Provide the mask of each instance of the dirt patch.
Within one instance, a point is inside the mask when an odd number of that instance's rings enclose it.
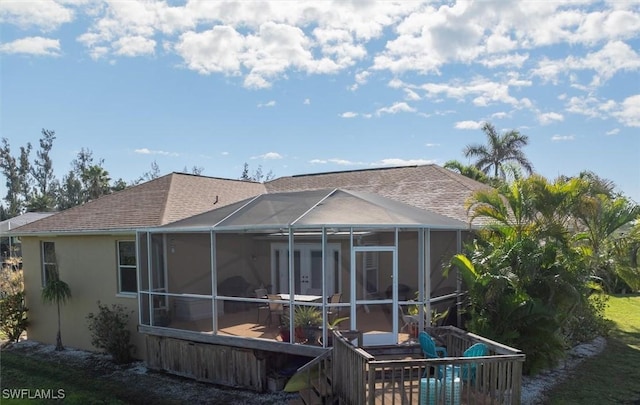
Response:
[[[227,388],[205,383],[164,373],[148,370],[142,362],[136,362],[125,365],[117,365],[112,362],[110,356],[100,353],[95,353],[68,348],[63,351],[55,351],[54,345],[47,345],[31,341],[25,340],[18,343],[11,344],[2,349],[46,361],[64,364],[77,369],[81,368],[90,376],[107,379],[124,384],[129,387],[134,386],[142,392],[148,394],[148,398],[161,398],[165,403],[222,404],[246,405],[253,404],[268,404],[275,405],[286,404],[297,395],[282,392],[272,393],[257,393],[253,391]]]

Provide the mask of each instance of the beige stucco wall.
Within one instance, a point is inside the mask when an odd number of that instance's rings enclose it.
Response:
[[[61,325],[62,341],[65,346],[86,350],[98,351],[91,343],[86,317],[90,312],[97,313],[98,309],[97,302],[108,305],[119,304],[133,311],[129,326],[132,333],[132,342],[136,347],[134,357],[143,358],[145,352],[143,336],[136,332],[138,317],[138,313],[136,296],[117,296],[117,240],[134,240],[134,235],[126,236],[60,236],[48,238],[23,237],[22,241],[26,299],[29,310],[30,325],[27,331],[28,338],[45,343],[54,344],[57,330],[56,305],[43,304],[41,297],[42,286],[41,277],[40,242],[45,241],[54,242],[60,276],[69,286],[72,294],[71,300],[61,307]]]

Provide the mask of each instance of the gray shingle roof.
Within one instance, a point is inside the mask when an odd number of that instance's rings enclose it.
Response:
[[[276,179],[265,184],[268,192],[296,191],[329,188],[339,188],[349,190],[370,192],[449,217],[465,222],[469,222],[465,206],[465,202],[476,190],[487,189],[486,185],[436,165],[422,165],[377,169],[360,170],[293,176]]]
[[[162,225],[238,201],[265,192],[264,184],[259,183],[174,173],[150,181],[97,199],[23,226],[14,231],[20,234],[29,233],[50,232],[54,233],[88,231],[117,230],[125,230]]]
[[[14,234],[61,233],[72,232],[131,231],[135,229],[163,225],[265,193],[271,193],[339,188],[340,189],[373,193],[464,222],[469,222],[464,204],[474,191],[487,188],[488,186],[436,165],[422,165],[289,176],[276,179],[263,184],[259,183],[178,173],[173,173],[55,214],[17,228]]]

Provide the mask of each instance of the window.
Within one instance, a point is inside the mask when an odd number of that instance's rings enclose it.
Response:
[[[41,242],[42,278],[42,287],[46,286],[49,280],[54,277],[57,272],[57,267],[55,251],[55,242],[45,242]]]
[[[365,281],[366,289],[368,294],[376,294],[379,290],[378,263],[379,252],[369,251],[371,252],[364,252],[363,260],[363,264]]]
[[[135,242],[133,241],[118,241],[118,293],[137,293],[136,255]]]

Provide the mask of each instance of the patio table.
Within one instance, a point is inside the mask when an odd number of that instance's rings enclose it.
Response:
[[[322,296],[315,295],[295,294],[294,295],[294,301],[307,302],[315,302],[320,301],[322,300]],[[284,294],[279,294],[282,299],[285,300],[289,300],[291,296],[290,294],[286,294],[282,293]]]

